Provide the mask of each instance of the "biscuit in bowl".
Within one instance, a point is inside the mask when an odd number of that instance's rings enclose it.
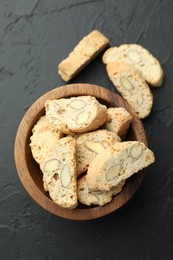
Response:
[[[33,127],[39,119],[45,112],[44,106],[46,101],[49,100],[82,96],[94,96],[102,105],[106,105],[108,107],[124,107],[131,115],[133,119],[132,120],[131,125],[127,133],[126,140],[129,141],[138,141],[143,142],[147,147],[148,145],[144,129],[141,121],[132,109],[122,97],[100,86],[89,84],[71,84],[65,86],[59,87],[48,92],[39,98],[28,110],[21,121],[16,135],[14,151],[16,167],[21,182],[28,193],[42,208],[57,216],[68,219],[77,220],[86,220],[98,218],[113,212],[125,204],[133,196],[140,186],[144,176],[144,172],[143,170],[128,179],[121,192],[116,195],[110,202],[103,206],[86,206],[79,203],[75,209],[69,209],[60,207],[50,198],[48,193],[44,189],[42,180],[43,176],[39,166],[32,156],[31,150],[29,145]]]

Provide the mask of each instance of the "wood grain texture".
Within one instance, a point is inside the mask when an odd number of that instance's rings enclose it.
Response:
[[[58,216],[69,219],[76,220],[86,220],[98,218],[108,214],[116,210],[122,206],[133,196],[140,186],[144,176],[144,171],[141,171],[130,178],[127,182],[121,193],[114,197],[112,201],[104,206],[100,207],[97,206],[91,207],[80,205],[75,209],[64,209],[55,204],[44,190],[42,180],[42,174],[38,165],[33,158],[31,152],[29,145],[32,128],[39,118],[40,116],[44,114],[44,104],[47,99],[57,99],[67,97],[86,95],[95,96],[101,103],[106,105],[109,107],[124,107],[133,116],[133,120],[127,136],[127,140],[137,140],[142,142],[146,145],[148,145],[144,129],[142,124],[139,118],[125,100],[118,95],[102,87],[90,84],[71,84],[65,86],[59,87],[48,92],[39,98],[29,109],[24,116],[20,124],[16,135],[14,151],[15,161],[19,177],[24,187],[31,197],[42,207],[46,210]]]

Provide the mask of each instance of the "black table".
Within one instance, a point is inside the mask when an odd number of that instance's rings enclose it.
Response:
[[[172,155],[173,139],[173,83],[172,78],[173,72],[173,1],[129,0],[72,0],[46,0],[15,0],[0,0],[0,144],[0,260],[29,260],[36,259],[45,260],[60,259],[83,260],[87,259],[102,260],[152,260],[173,259],[173,159]],[[31,104],[44,93],[58,86],[65,85],[57,73],[57,64],[64,59],[81,38],[96,28],[104,33],[110,40],[112,46],[124,43],[137,43],[142,45],[154,54],[162,64],[165,74],[164,85],[160,88],[151,88],[154,96],[154,104],[151,115],[143,121],[150,147],[155,153],[156,163],[149,167],[140,189],[126,206],[108,216],[92,221],[77,222],[59,218],[47,212],[41,208],[28,196],[20,182],[16,171],[13,154],[14,141],[19,122]],[[105,68],[101,61],[102,54],[96,59],[71,82],[90,83],[97,84],[114,91],[114,87],[107,77]]]

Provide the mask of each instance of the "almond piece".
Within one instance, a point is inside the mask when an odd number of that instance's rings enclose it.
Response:
[[[56,159],[50,159],[52,160],[48,160],[43,167],[43,171],[48,172],[53,172],[57,170],[59,166],[59,161]]]
[[[98,154],[105,151],[105,149],[102,143],[100,142],[86,140],[85,143],[85,144],[89,150],[93,151]]]
[[[63,168],[60,174],[61,183],[64,188],[67,188],[69,185],[71,181],[71,175],[70,170],[68,165],[66,164]]]
[[[70,102],[69,105],[71,108],[78,110],[83,108],[88,104],[84,101],[80,100],[74,100]]]
[[[138,94],[136,98],[136,102],[138,105],[142,105],[144,101],[144,98],[142,94]]]
[[[117,177],[120,170],[120,164],[115,164],[117,165],[114,165],[110,168],[109,169],[106,173],[105,176],[106,180],[109,181],[110,181],[116,177]]]
[[[59,111],[61,109],[59,105],[60,104],[58,104],[54,102],[53,104],[52,102],[52,106],[55,110]]]
[[[121,77],[121,84],[123,88],[127,90],[131,90],[135,88],[134,87],[132,83],[130,82],[131,81],[124,77]]]
[[[132,148],[130,150],[130,156],[134,159],[138,159],[140,156],[141,158],[141,156],[143,152],[143,148],[141,144],[137,144],[139,145],[132,146]]]
[[[89,193],[89,195],[92,202],[93,200],[93,203],[99,203],[99,198],[95,193],[94,195],[94,191],[93,193]]]
[[[131,61],[135,63],[139,63],[141,61],[141,57],[137,51],[132,50],[128,52],[128,56]]]
[[[76,121],[76,124],[79,125],[87,123],[90,115],[90,112],[88,111],[84,111],[86,110],[82,111],[82,112],[78,114]]]

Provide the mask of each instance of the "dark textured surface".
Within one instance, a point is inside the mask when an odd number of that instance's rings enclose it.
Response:
[[[173,50],[173,38],[172,34],[173,22],[173,1],[169,0],[118,0],[58,0],[27,0],[0,0],[0,7],[0,155],[0,260],[24,260],[39,259],[43,260],[66,259],[124,260],[128,259],[139,260],[173,260],[173,162],[172,157],[173,137],[173,88],[172,84]],[[156,163],[149,168],[140,189],[135,196],[127,205],[111,215],[93,221],[77,222],[62,219],[48,213],[38,206],[27,194],[20,183],[15,167],[13,156],[13,150],[14,140],[18,125],[22,117],[30,105],[42,94],[64,83],[57,74],[57,65],[71,50],[80,39],[94,28],[101,30],[111,41],[111,45],[118,45],[122,43],[137,43],[141,44],[151,51],[160,61],[164,68],[165,78],[162,88],[152,90],[154,97],[154,103],[152,114],[143,122],[147,133],[150,148],[156,153]],[[94,83],[115,90],[106,75],[105,69],[100,56],[71,82]]]

